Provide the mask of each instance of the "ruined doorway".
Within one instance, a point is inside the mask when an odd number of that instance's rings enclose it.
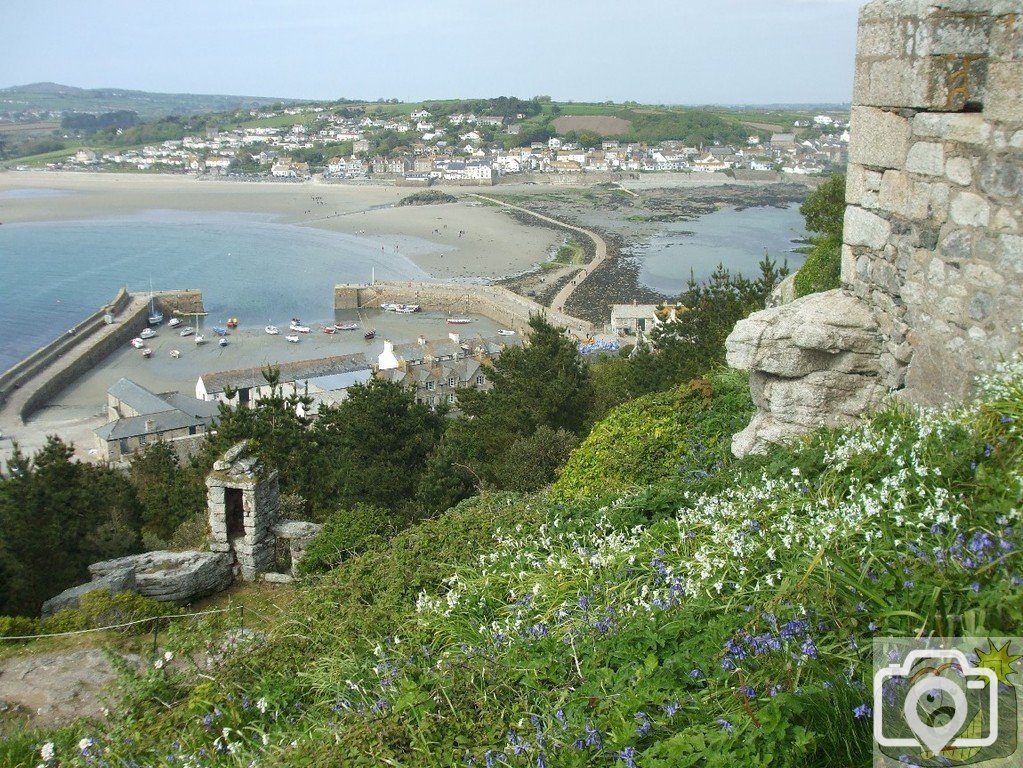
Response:
[[[229,541],[239,537],[243,537],[245,533],[244,520],[243,490],[239,488],[225,488],[225,505],[227,529],[227,535]]]

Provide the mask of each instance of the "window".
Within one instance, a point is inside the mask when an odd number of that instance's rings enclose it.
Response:
[[[480,386],[484,385],[485,381],[485,377],[482,375],[478,375],[476,378],[476,383],[479,387]]]
[[[454,393],[452,393],[448,395],[448,403],[454,403],[456,398]]]
[[[197,430],[196,426],[192,425],[193,426],[189,426],[189,435],[191,436],[196,434]]]
[[[433,391],[434,389],[434,381],[431,380],[426,382],[426,390],[429,391]]]
[[[451,387],[455,387],[457,382],[456,378],[452,377],[448,379],[448,385]]]

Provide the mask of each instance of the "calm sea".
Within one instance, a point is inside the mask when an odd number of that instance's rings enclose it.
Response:
[[[691,269],[697,281],[706,280],[720,262],[734,274],[756,277],[759,273],[757,265],[766,253],[780,265],[787,259],[790,270],[795,271],[805,260],[805,255],[791,252],[798,240],[806,236],[803,219],[796,205],[787,208],[757,207],[740,210],[728,208],[700,217],[697,221],[664,224],[664,231],[632,250],[640,265],[639,282],[648,288],[670,296],[677,296],[686,287]]]
[[[237,316],[250,325],[284,324],[295,315],[309,322],[333,318],[333,284],[369,280],[374,269],[377,279],[423,279],[429,276],[409,259],[391,251],[382,254],[379,241],[300,226],[272,223],[271,217],[247,214],[152,211],[125,217],[81,221],[3,224],[0,228],[0,371],[4,370],[108,302],[123,285],[133,292],[148,292],[151,283],[157,289],[200,288],[211,320]]]

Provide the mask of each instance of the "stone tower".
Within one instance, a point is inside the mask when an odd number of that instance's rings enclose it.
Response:
[[[215,464],[206,481],[212,551],[233,554],[236,567],[244,580],[253,581],[258,574],[270,570],[274,564],[275,550],[275,538],[270,528],[278,521],[280,507],[277,470],[265,468],[258,458],[250,454],[246,440],[229,449]]]
[[[784,306],[757,313],[737,325],[727,342],[729,365],[750,370],[752,392],[758,411],[750,425],[733,439],[733,451],[739,456],[820,426],[852,422],[893,391],[910,402],[937,405],[969,395],[974,379],[1000,358],[1019,350],[1023,317],[1023,8],[1018,0],[874,0],[860,10],[842,254],[842,289],[809,296]]]

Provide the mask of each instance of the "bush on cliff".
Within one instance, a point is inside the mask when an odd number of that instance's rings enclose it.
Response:
[[[796,296],[799,297],[840,287],[841,251],[845,205],[845,194],[846,176],[836,174],[815,190],[799,208],[804,217],[807,230],[812,234],[806,260],[794,278]]]
[[[669,390],[644,396],[613,409],[607,417],[596,425],[578,450],[573,453],[549,492],[552,500],[563,501],[636,489],[675,477],[700,478],[720,468],[730,457],[730,435],[745,426],[752,414],[748,377],[741,372],[721,368],[703,378]]]

